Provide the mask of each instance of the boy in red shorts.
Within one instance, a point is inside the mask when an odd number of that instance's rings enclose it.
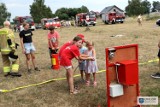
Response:
[[[61,56],[60,65],[64,67],[66,70],[66,74],[67,80],[70,90],[70,94],[77,94],[77,92],[74,88],[74,86],[73,73],[74,73],[72,69],[72,65],[71,61],[74,57],[75,58],[80,61],[81,60],[88,60],[86,59],[90,60],[94,60],[92,59],[94,58],[85,56],[80,56],[79,47],[81,47],[82,43],[82,39],[79,37],[75,37],[75,39],[74,37],[75,41],[74,45],[69,46],[64,49],[61,54]]]
[[[158,45],[159,49],[158,55],[159,61],[159,72],[155,73],[156,74],[151,75],[151,77],[156,79],[160,79],[160,40]]]

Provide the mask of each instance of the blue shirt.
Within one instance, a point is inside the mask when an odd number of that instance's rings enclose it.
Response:
[[[88,50],[85,46],[81,46],[83,47],[79,49],[81,55],[82,54],[86,54],[84,53]]]

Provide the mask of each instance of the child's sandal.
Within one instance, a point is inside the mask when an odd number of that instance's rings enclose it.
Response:
[[[78,93],[78,90],[74,90],[73,92],[70,92],[70,95],[74,95]]]
[[[95,87],[97,86],[97,82],[95,80],[93,83],[94,88]]]
[[[86,86],[90,86],[90,81],[86,81]]]

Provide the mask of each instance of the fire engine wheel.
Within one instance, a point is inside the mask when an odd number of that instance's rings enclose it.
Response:
[[[93,24],[94,27],[96,24]]]
[[[123,23],[123,22],[124,21],[120,22]]]

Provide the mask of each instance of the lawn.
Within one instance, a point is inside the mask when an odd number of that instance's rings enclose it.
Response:
[[[94,42],[97,55],[97,59],[99,70],[105,70],[105,48],[109,47],[122,45],[131,44],[135,43],[139,45],[139,62],[144,62],[152,59],[156,59],[157,57],[158,48],[157,44],[160,39],[160,27],[155,26],[155,21],[144,21],[142,26],[138,26],[136,19],[127,18],[125,23],[121,24],[107,25],[103,24],[100,19],[95,27],[90,27],[91,31],[85,31],[85,27],[72,27],[66,28],[56,29],[59,33],[61,37],[60,40],[60,45],[72,39],[77,34],[81,33],[85,35],[86,40]],[[80,94],[74,95],[69,95],[68,90],[68,86],[66,80],[54,81],[43,85],[32,87],[22,89],[6,93],[0,93],[0,107],[97,107],[99,104],[102,107],[106,107],[106,79],[105,72],[97,74],[98,87],[86,87],[84,83],[82,83],[80,77],[75,77],[75,83],[79,85]],[[50,63],[50,59],[47,46],[47,30],[42,30],[40,29],[32,32],[34,33],[33,39],[36,49],[37,49],[36,54],[36,59],[37,65],[41,70],[40,72],[36,72],[32,71],[32,74],[28,75],[25,63],[25,57],[22,53],[21,47],[18,48],[20,60],[20,72],[23,76],[19,78],[4,77],[2,70],[2,63],[0,63],[0,69],[1,73],[0,78],[0,89],[12,89],[18,87],[41,82],[52,79],[61,77],[65,77],[65,70],[61,67],[60,71],[54,71],[50,68],[51,64]],[[153,79],[149,76],[158,70],[157,62],[153,62],[155,63],[151,63],[144,65],[140,65],[139,68],[140,85],[141,95],[146,96],[160,96],[160,87],[158,79]],[[78,64],[77,61],[74,59],[73,63],[75,69]],[[19,43],[19,38],[18,33],[15,33],[17,42]],[[110,37],[116,35],[124,35],[121,37]],[[76,70],[75,74],[79,74],[79,70]],[[145,106],[148,107],[153,107],[151,106]]]

